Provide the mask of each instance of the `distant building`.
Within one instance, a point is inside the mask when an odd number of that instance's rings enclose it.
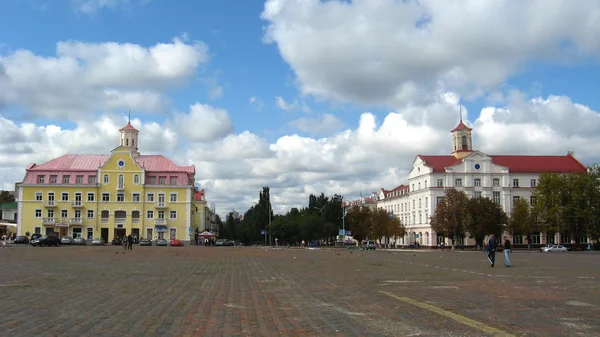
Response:
[[[574,158],[573,153],[561,156],[515,155],[489,155],[472,149],[472,130],[461,121],[451,132],[453,139],[453,151],[451,155],[417,155],[413,162],[412,169],[409,174],[407,185],[401,185],[391,190],[380,189],[376,207],[382,208],[396,215],[407,228],[407,234],[399,243],[406,245],[416,242],[424,246],[434,246],[442,242],[449,243],[446,238],[436,236],[430,225],[430,216],[435,212],[436,206],[444,196],[446,188],[454,188],[464,192],[470,197],[486,197],[501,205],[506,213],[510,215],[514,202],[521,197],[534,204],[533,193],[541,173],[587,173],[587,168]],[[531,244],[545,244],[545,236],[538,232],[531,236]],[[559,233],[549,239],[551,243],[570,242],[572,238],[560,237]],[[525,244],[523,236],[513,236],[513,244]],[[473,240],[467,239],[459,244],[474,245]],[[583,242],[587,242],[587,238],[583,238]]]

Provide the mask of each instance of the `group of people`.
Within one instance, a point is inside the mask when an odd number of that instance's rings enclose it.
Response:
[[[10,246],[12,241],[12,235],[10,234],[6,234],[2,235],[2,246],[5,247]]]
[[[131,235],[131,234],[127,236],[123,236],[122,241],[123,248],[126,250],[132,250],[132,246],[134,241],[134,239]]]
[[[484,245],[484,250],[486,251],[488,259],[490,262],[492,269],[495,264],[495,253],[498,246],[498,242],[493,234],[491,234],[490,237]],[[504,240],[503,248],[504,246],[505,263],[504,263],[507,268],[512,266],[510,258],[511,248],[511,243],[505,235]]]

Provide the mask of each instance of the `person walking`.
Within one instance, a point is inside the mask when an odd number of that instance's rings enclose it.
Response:
[[[126,235],[123,235],[122,239],[122,243],[124,250],[127,250],[128,246],[128,242],[127,237]]]
[[[128,235],[126,239],[127,243],[127,248],[130,250],[132,250],[133,241],[133,237],[130,235],[132,234]]]
[[[510,258],[511,250],[511,244],[510,240],[508,240],[507,236],[504,236],[504,248],[505,262],[505,266],[507,267],[512,267]]]
[[[491,267],[494,267],[495,263],[495,252],[497,245],[496,239],[495,238],[493,234],[491,234],[487,244],[487,252],[488,260],[490,261]]]

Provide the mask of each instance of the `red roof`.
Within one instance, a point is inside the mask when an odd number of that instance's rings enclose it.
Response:
[[[27,170],[34,171],[96,171],[100,167],[105,164],[111,155],[91,155],[67,154],[39,165],[31,164]],[[135,158],[136,162],[144,169],[151,172],[184,172],[190,174],[195,174],[195,168],[193,165],[189,166],[178,166],[170,160],[162,155],[141,155]]]
[[[205,192],[203,188],[200,192],[195,193],[195,201],[200,201],[204,200],[204,194]]]
[[[507,167],[511,173],[583,173],[587,172],[587,168],[571,155],[559,156],[514,155],[489,155],[493,163],[502,166]],[[439,155],[429,156],[419,155],[418,157],[422,159],[426,165],[432,168],[434,172],[445,172],[445,168],[462,162],[451,155]]]
[[[465,129],[471,131],[472,129],[466,125],[461,121],[460,122],[451,132],[458,131],[456,130],[461,130]]]
[[[130,122],[128,122],[128,124],[124,127],[119,130],[119,131],[130,130],[135,131],[139,131],[134,127],[132,126]]]
[[[395,188],[391,190],[386,190],[382,188],[381,187],[381,191],[384,193],[384,197],[387,198],[388,196],[392,197],[397,196],[402,196],[408,193],[409,187],[408,185],[400,185]]]

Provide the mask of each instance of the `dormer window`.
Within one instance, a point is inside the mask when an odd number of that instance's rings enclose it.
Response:
[[[38,175],[38,182],[39,184],[43,184],[45,180],[45,176],[43,175]]]
[[[63,183],[65,184],[69,184],[70,180],[70,176],[66,175],[64,176],[63,177]]]
[[[57,176],[55,175],[51,175],[50,178],[50,183],[53,184],[57,183]]]

